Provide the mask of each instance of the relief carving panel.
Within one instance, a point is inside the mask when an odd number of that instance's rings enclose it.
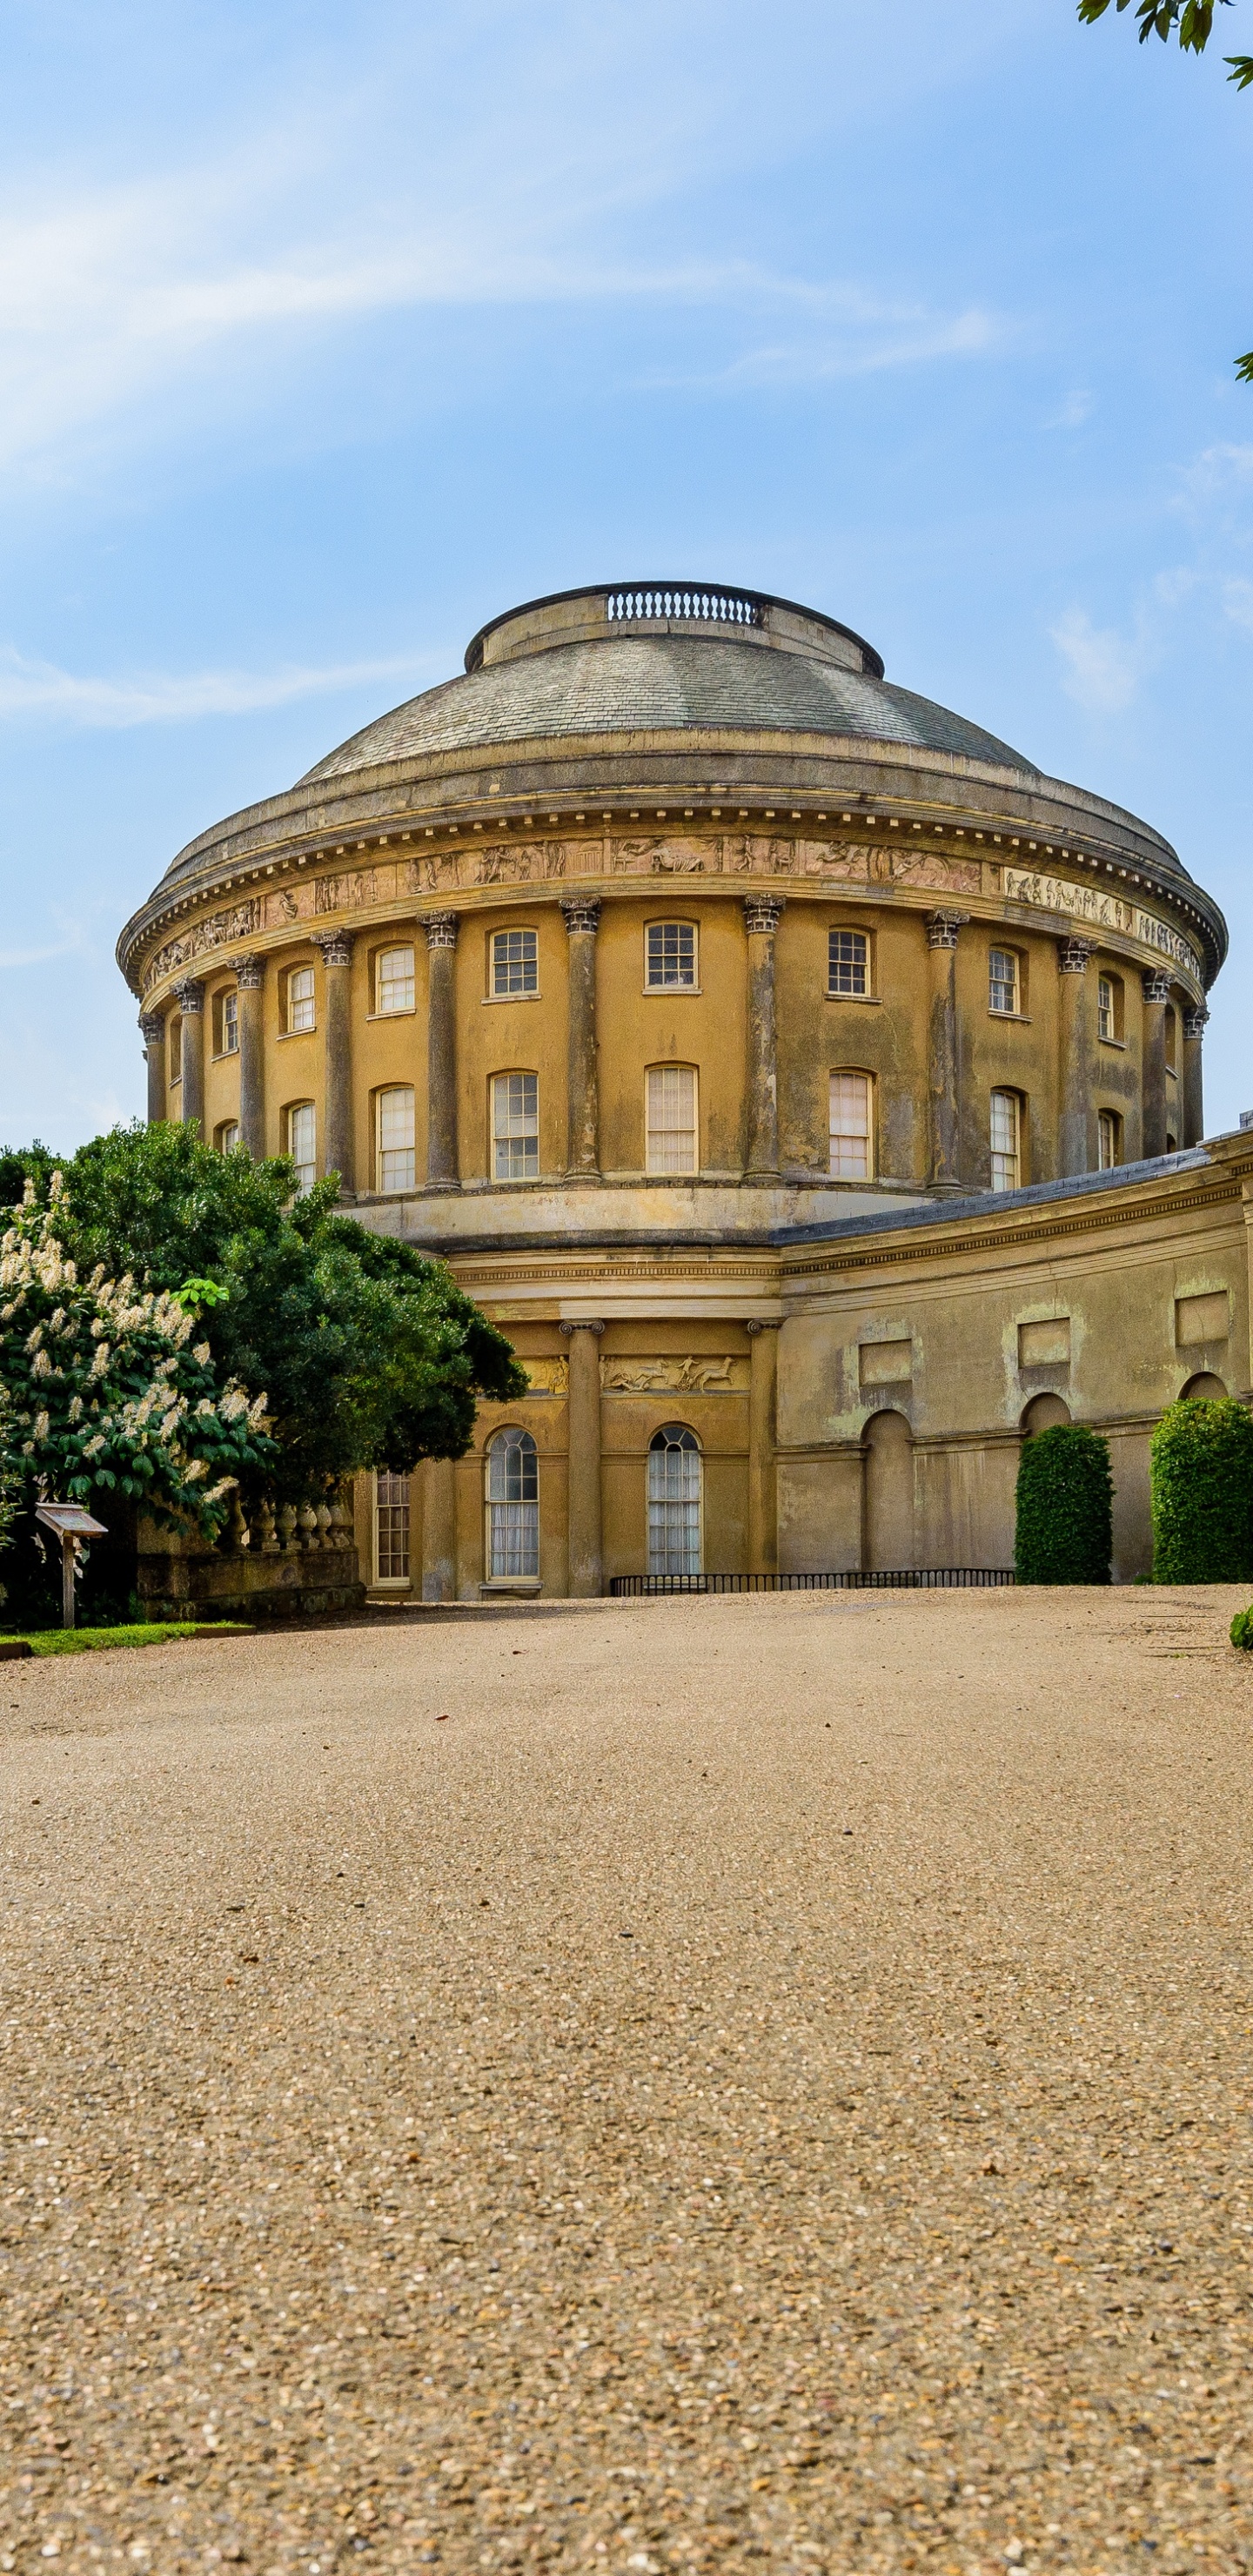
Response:
[[[653,1357],[606,1357],[600,1362],[602,1391],[635,1394],[659,1392],[738,1392],[748,1389],[750,1364],[746,1358],[696,1355]]]

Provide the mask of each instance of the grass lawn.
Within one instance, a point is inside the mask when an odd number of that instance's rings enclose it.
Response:
[[[0,1642],[27,1642],[37,1657],[102,1649],[144,1647],[176,1639],[235,1633],[253,1633],[247,1623],[186,1621],[145,1623],[110,1627],[77,1627],[71,1630],[59,1628],[24,1632],[0,1632]]]

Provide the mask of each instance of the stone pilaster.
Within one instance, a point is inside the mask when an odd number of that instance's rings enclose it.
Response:
[[[456,1599],[457,1580],[456,1481],[455,1462],[448,1458],[427,1458],[423,1463],[421,1598],[429,1602],[446,1602]]]
[[[203,1137],[204,1115],[203,983],[198,978],[186,978],[175,987],[181,1018],[180,1038],[181,1058],[181,1118],[184,1123],[196,1122]]]
[[[147,1123],[162,1123],[167,1117],[167,1078],[164,1017],[159,1014],[141,1014],[139,1026],[143,1038],[147,1072]]]
[[[606,1328],[602,1320],[561,1323],[560,1331],[570,1342],[568,1404],[568,1502],[569,1592],[572,1597],[597,1597],[603,1589],[601,1468],[602,1433],[599,1340]]]
[[[1204,1029],[1209,1017],[1207,1005],[1203,1003],[1186,1009],[1183,1016],[1183,1126],[1181,1144],[1189,1146],[1202,1142],[1204,1132],[1202,1044]]]
[[[355,1166],[351,1064],[350,970],[354,940],[351,932],[340,930],[318,935],[314,942],[322,954],[324,971],[323,1048],[324,1084],[324,1126],[323,1173],[338,1172],[343,1196],[355,1194]]]
[[[1092,1129],[1094,1079],[1090,992],[1087,971],[1093,944],[1080,936],[1069,936],[1058,942],[1059,981],[1059,1177],[1067,1177],[1089,1171],[1094,1165]]]
[[[959,1059],[955,967],[959,928],[970,918],[966,913],[944,910],[927,915],[929,970],[928,1070],[930,1149],[929,1185],[936,1191],[953,1191],[960,1187],[960,1150]]]
[[[743,900],[748,944],[748,1008],[746,1094],[747,1120],[745,1180],[760,1182],[779,1180],[779,1137],[775,963],[775,935],[787,899],[774,893],[749,893]]]
[[[750,1340],[748,1541],[750,1574],[773,1575],[778,1571],[776,1445],[777,1356],[779,1324],[755,1320],[746,1325]]]
[[[1166,970],[1147,970],[1143,973],[1142,1096],[1142,1154],[1147,1158],[1162,1155],[1166,1152],[1167,1120],[1165,1033],[1165,1017],[1170,998],[1171,980]]]
[[[568,937],[568,1018],[567,1177],[591,1180],[599,1178],[599,1138],[596,1015],[596,942],[601,908],[599,899],[566,895],[560,899]]]
[[[459,923],[455,912],[443,912],[422,916],[428,944],[428,1113],[427,1188],[443,1190],[459,1186],[457,1118],[457,1069],[455,959]]]
[[[265,959],[259,956],[246,956],[237,961],[240,1115],[241,1140],[254,1159],[261,1159],[265,1151],[264,1114],[264,993]]]

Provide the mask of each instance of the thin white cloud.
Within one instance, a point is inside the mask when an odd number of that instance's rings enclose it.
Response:
[[[1075,389],[1068,394],[1056,412],[1049,416],[1044,423],[1045,429],[1074,429],[1084,425],[1093,412],[1095,399],[1091,392],[1085,389]]]
[[[702,375],[648,379],[736,391],[760,387],[811,384],[984,353],[1000,335],[994,317],[976,309],[949,319],[916,313],[904,318],[888,309],[864,311],[836,337],[824,332],[807,341],[794,340],[752,349],[717,371]]]
[[[1050,631],[1064,666],[1063,686],[1067,694],[1086,709],[1106,714],[1120,713],[1129,706],[1152,659],[1148,638],[1142,628],[1130,639],[1111,628],[1096,629],[1085,611],[1077,608],[1066,613]]]
[[[0,969],[28,967],[79,952],[81,943],[68,940],[55,944],[29,948],[0,951]]]
[[[76,727],[122,729],[146,724],[186,721],[213,716],[246,714],[344,688],[381,681],[418,681],[433,668],[431,657],[390,659],[317,667],[289,667],[273,673],[214,671],[181,675],[145,674],[122,680],[76,675],[11,652],[0,655],[0,721],[47,718]]]

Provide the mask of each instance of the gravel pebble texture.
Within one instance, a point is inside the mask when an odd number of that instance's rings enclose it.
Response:
[[[1253,1662],[1225,1644],[1236,1595],[1220,1588],[536,1605],[4,1667],[0,2568],[301,2571],[523,2569],[881,2572],[1252,2568],[1249,1803]]]

